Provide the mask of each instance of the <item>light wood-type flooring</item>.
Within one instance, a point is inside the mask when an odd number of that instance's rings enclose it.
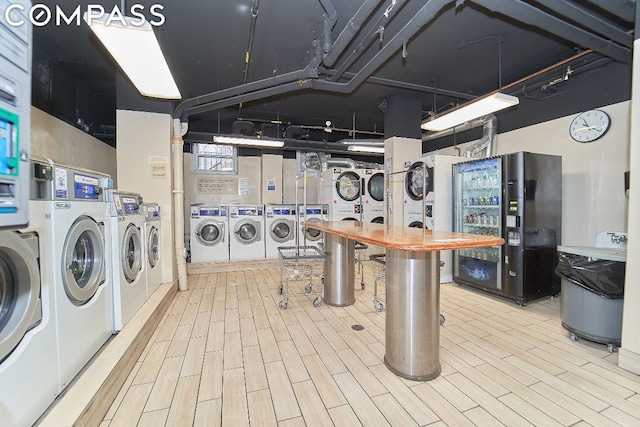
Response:
[[[131,426],[342,426],[559,426],[640,426],[640,377],[617,366],[617,354],[609,353],[606,345],[570,340],[561,323],[559,299],[545,299],[520,307],[510,301],[453,284],[441,285],[441,309],[447,320],[441,328],[441,376],[429,382],[402,380],[384,366],[385,312],[375,312],[372,301],[373,281],[371,266],[367,261],[365,270],[366,290],[356,289],[356,304],[347,307],[313,306],[314,293],[304,294],[302,281],[293,289],[286,311],[277,307],[282,297],[278,292],[280,269],[245,264],[237,271],[189,275],[189,291],[178,293],[101,425],[102,427]],[[351,326],[362,325],[364,329],[356,332]]]

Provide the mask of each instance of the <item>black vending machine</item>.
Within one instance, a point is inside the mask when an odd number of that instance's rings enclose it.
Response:
[[[456,283],[470,286],[511,298],[521,305],[538,298],[556,295],[560,290],[560,280],[554,273],[557,263],[556,246],[561,243],[562,165],[560,156],[523,152],[518,152],[501,156],[471,161],[453,165],[454,217],[453,231],[503,237],[506,243],[501,247],[469,249],[454,251],[454,279]]]

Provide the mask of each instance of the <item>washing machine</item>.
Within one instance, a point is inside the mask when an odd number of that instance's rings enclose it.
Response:
[[[297,222],[296,209],[296,205],[267,205],[265,208],[265,235],[264,239],[265,245],[265,254],[266,258],[279,258],[278,246],[292,246],[296,245]]]
[[[302,224],[306,221],[329,221],[329,204],[322,204],[320,205],[298,205],[299,225],[298,244],[302,246],[315,246],[323,249],[323,234],[321,231],[311,228],[307,228]]]
[[[229,261],[229,229],[228,206],[224,205],[208,206],[199,204],[195,204],[190,207],[191,214],[190,225],[190,263],[225,261]]]
[[[162,268],[161,263],[162,259],[161,252],[161,222],[160,207],[157,203],[149,202],[142,203],[142,212],[145,218],[144,225],[144,238],[145,242],[144,255],[144,262],[146,274],[147,294],[147,298],[151,296],[162,283]]]
[[[53,263],[52,255],[51,222],[47,203],[30,201],[29,206],[29,227],[16,231],[0,231],[0,419],[3,426],[32,426],[52,403],[60,391],[55,317]]]
[[[144,253],[146,245],[144,230],[145,218],[142,212],[142,197],[138,194],[114,190],[109,192],[110,228],[108,241],[111,252],[111,276],[113,284],[113,328],[115,332],[122,330],[129,321],[147,300],[147,276]]]
[[[363,178],[360,169],[331,168],[322,172],[322,199],[323,203],[331,205],[338,204],[361,204],[363,195],[361,190]]]
[[[229,252],[230,260],[235,260],[256,259],[265,258],[265,245],[263,241],[264,235],[264,205],[238,206],[233,205],[229,207]]]
[[[52,238],[53,273],[55,294],[59,368],[61,389],[65,388],[110,337],[113,331],[113,287],[107,270],[111,262],[105,230],[108,219],[108,205],[105,201],[105,190],[113,185],[108,175],[64,165],[55,164],[53,168],[54,192],[50,208],[53,229]]]

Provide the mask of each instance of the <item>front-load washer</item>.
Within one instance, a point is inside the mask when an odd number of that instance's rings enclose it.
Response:
[[[144,225],[145,221],[142,211],[142,197],[138,194],[113,190],[109,192],[110,223],[109,244],[112,256],[111,274],[113,285],[113,330],[117,332],[123,328],[147,300],[146,266],[144,252],[146,245],[144,233]]]
[[[161,233],[161,222],[160,207],[157,203],[145,202],[142,206],[142,211],[145,219],[144,226],[144,238],[145,242],[144,255],[144,262],[146,274],[147,298],[151,296],[162,283],[162,274]]]
[[[245,259],[257,259],[265,257],[264,246],[264,234],[263,230],[264,226],[264,205],[241,206],[231,205],[229,208],[229,259],[233,261]]]
[[[295,242],[297,230],[297,226],[296,205],[267,205],[265,208],[265,254],[266,258],[279,258],[278,247],[285,246],[292,246],[296,244]]]
[[[315,246],[323,249],[323,233],[317,229],[305,227],[304,222],[307,221],[329,221],[329,204],[322,204],[320,205],[298,205],[299,225],[298,244],[302,246]]]
[[[190,207],[191,214],[190,223],[190,262],[195,263],[225,261],[229,261],[229,230],[228,205],[217,205],[213,206],[207,205],[195,204]]]
[[[48,205],[42,202],[29,201],[29,227],[16,231],[0,231],[0,416],[1,424],[9,426],[31,426],[46,411],[60,391],[55,317],[53,263],[52,255],[51,218]]]
[[[107,220],[108,205],[104,198],[105,189],[112,186],[111,177],[100,173],[54,163],[53,171],[54,187],[53,200],[50,204],[53,229],[53,275],[55,282],[56,319],[58,343],[58,355],[61,389],[65,388],[110,337],[113,331],[113,289],[107,271],[111,261],[108,248],[105,244],[105,227]]]
[[[264,222],[264,205],[238,206],[232,204],[229,208],[229,231],[230,235],[229,240],[229,250],[230,260],[235,260],[256,259],[265,258],[265,246],[263,240],[264,236],[263,232]]]

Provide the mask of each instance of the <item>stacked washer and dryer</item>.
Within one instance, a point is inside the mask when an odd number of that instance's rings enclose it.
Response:
[[[297,224],[296,205],[265,205],[265,225],[264,230],[265,258],[279,258],[278,247],[285,246],[292,246],[296,245]]]
[[[404,192],[404,226],[451,231],[453,222],[452,215],[452,168],[453,164],[463,161],[463,157],[439,155],[431,155],[408,162],[405,169]],[[440,251],[440,260],[444,263],[440,273],[441,283],[453,282],[452,265],[452,251]]]
[[[190,259],[191,263],[197,263],[223,261],[229,261],[229,230],[228,205],[217,205],[213,206],[198,204],[194,204],[190,206]]]
[[[258,259],[265,258],[264,230],[264,205],[231,205],[229,208],[229,253],[230,260],[235,260]]]
[[[384,224],[384,196],[385,184],[384,173],[382,170],[372,169],[363,169],[361,172],[364,178],[363,192],[363,223],[375,223]]]
[[[110,275],[113,286],[113,319],[112,330],[116,332],[121,330],[131,319],[147,300],[147,281],[144,249],[146,245],[144,234],[145,217],[142,213],[142,198],[139,194],[117,191],[109,191],[109,229],[108,244],[111,254],[111,267]]]

